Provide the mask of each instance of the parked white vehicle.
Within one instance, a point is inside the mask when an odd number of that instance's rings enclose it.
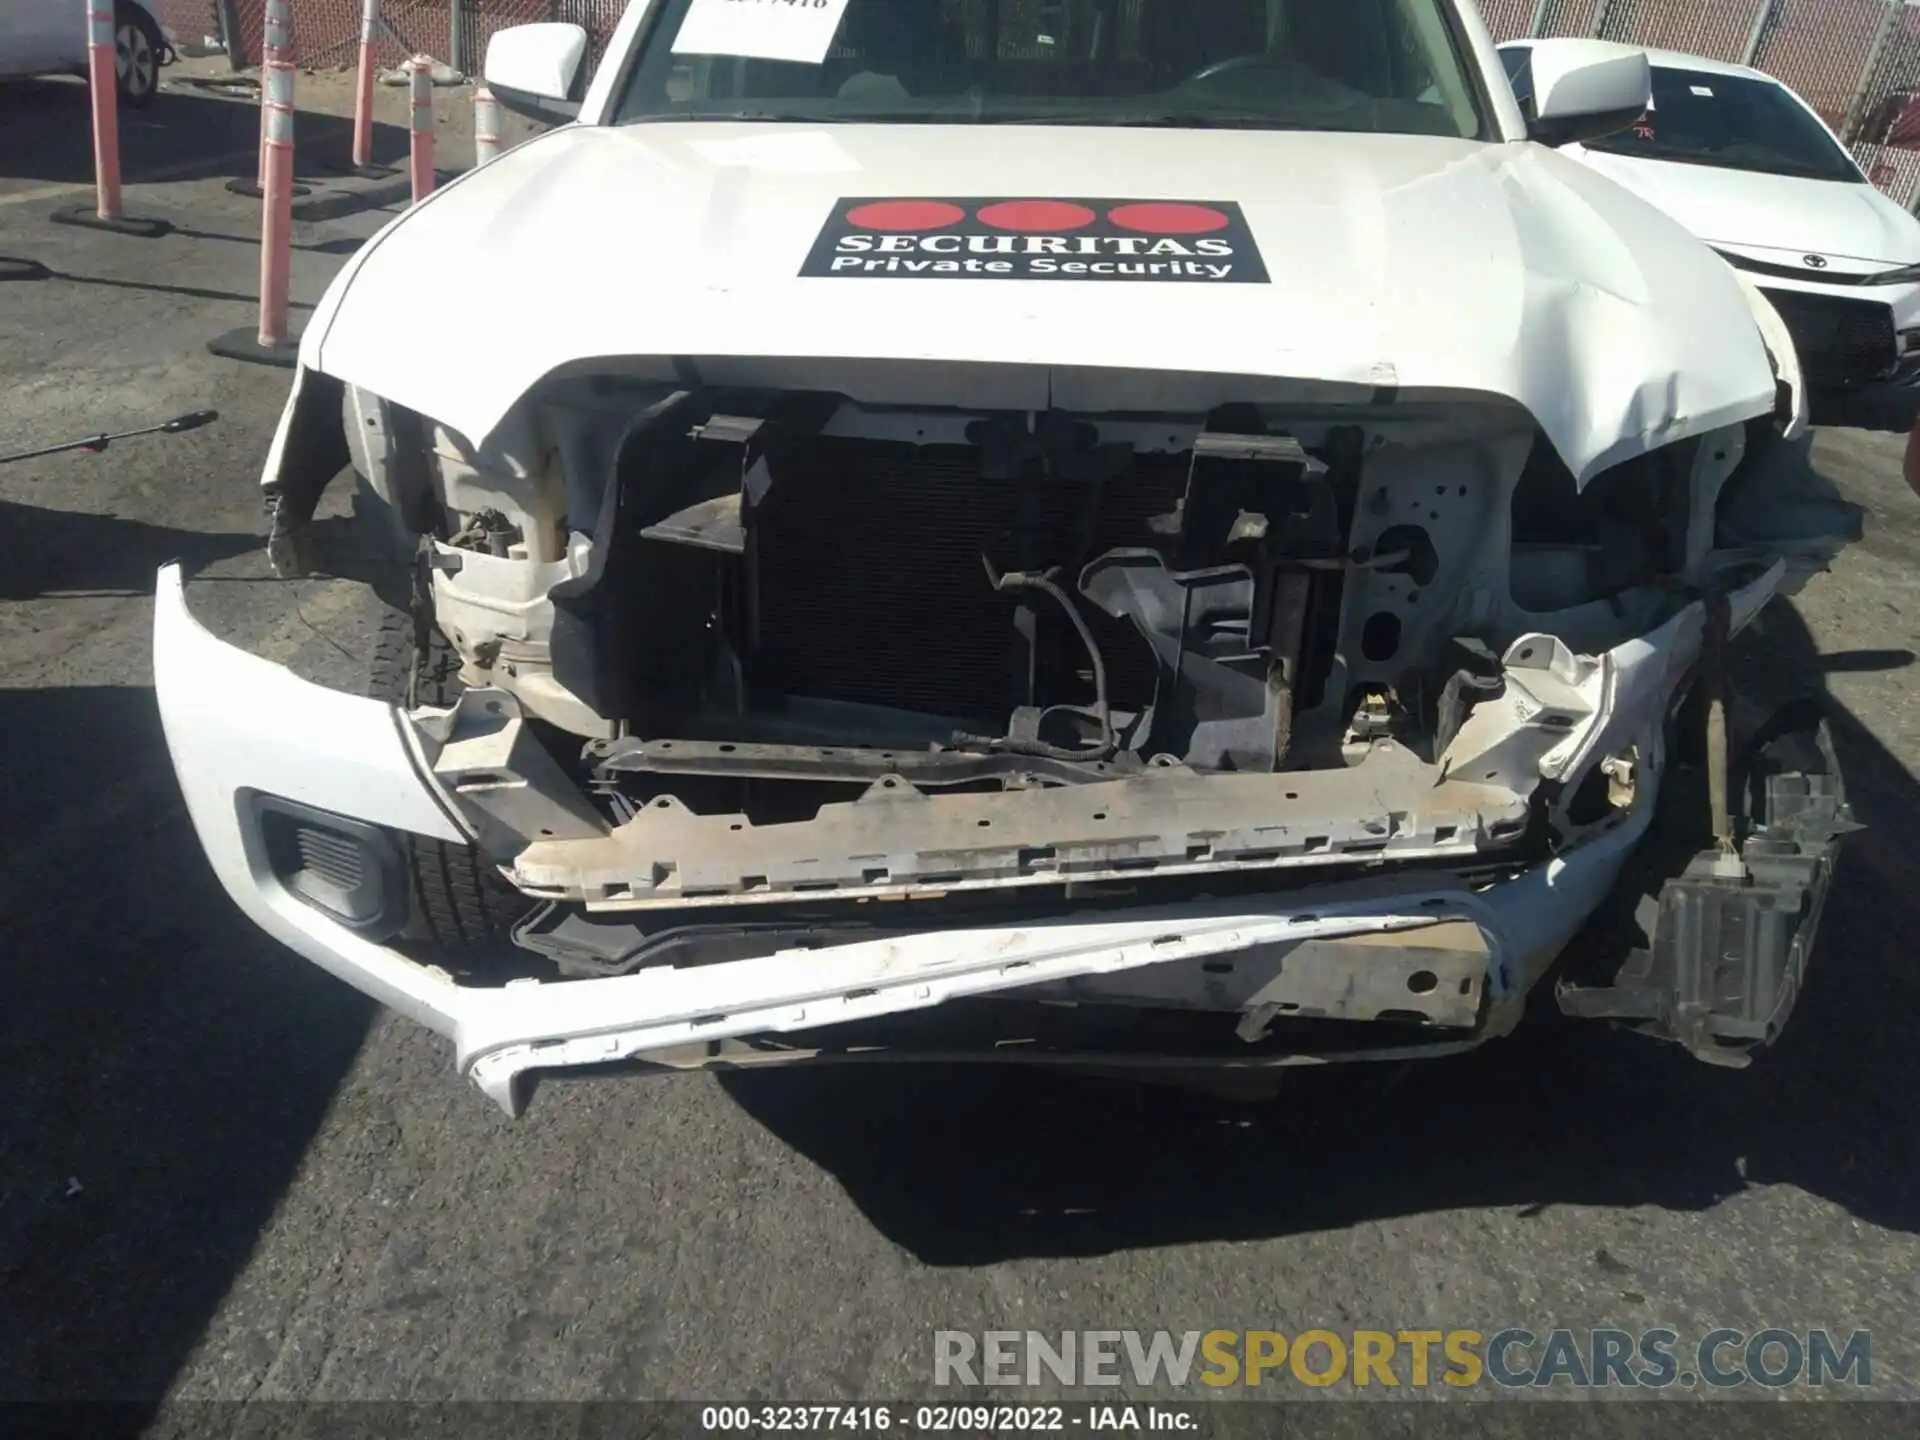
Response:
[[[1613,972],[1571,976],[1562,1009],[1632,1022],[1723,1062],[1774,1036],[1796,992],[1845,809],[1830,765],[1766,762],[1715,807],[1670,779],[1682,754],[1725,758],[1724,727],[1675,714],[1730,632],[1850,539],[1858,518],[1791,460],[1806,423],[1792,342],[1767,301],[1668,218],[1531,137],[1477,11],[1449,0],[1066,0],[945,7],[936,0],[637,0],[588,84],[579,28],[536,24],[495,35],[485,73],[505,104],[567,123],[446,186],[359,251],[316,306],[264,475],[279,573],[302,574],[319,495],[349,467],[395,539],[396,610],[374,656],[372,698],[317,687],[196,624],[177,567],[161,573],[154,644],[157,699],[192,818],[224,887],[262,928],[350,983],[452,1038],[462,1070],[510,1110],[529,1071],[616,1061],[671,1067],[934,1055],[1180,1071],[1450,1053],[1502,1034],[1633,857],[1678,844],[1646,951]],[[1645,55],[1618,45],[1564,40],[1537,47],[1534,134],[1566,142],[1632,122],[1649,97]],[[475,343],[424,349],[393,343],[393,315],[461,312]]]
[[[1818,419],[1846,416],[1848,402],[1890,390],[1910,392],[1920,376],[1920,221],[1874,187],[1817,113],[1786,85],[1757,70],[1675,52],[1651,51],[1652,102],[1646,115],[1628,129],[1564,146],[1565,152],[1666,212],[1756,281],[1792,331]],[[1532,91],[1528,58],[1535,41],[1502,46],[1503,60],[1524,110]],[[1894,427],[1905,430],[1913,417],[1908,412]]]
[[[67,0],[0,0],[0,79],[59,73],[88,73],[88,34],[86,10]],[[136,108],[149,104],[158,90],[160,68],[171,61],[174,54],[154,11],[142,0],[114,0],[117,91],[119,103]]]

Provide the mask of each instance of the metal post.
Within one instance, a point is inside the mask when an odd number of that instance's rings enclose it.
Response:
[[[1753,66],[1768,37],[1775,16],[1776,0],[1759,0],[1741,55],[1741,64]]]
[[[462,0],[449,0],[449,22],[450,30],[449,41],[448,64],[453,70],[464,72],[463,13]]]
[[[1878,75],[1880,63],[1894,31],[1899,26],[1906,9],[1905,0],[1887,0],[1886,12],[1876,34],[1848,107],[1840,132],[1841,140],[1850,146],[1853,142],[1870,86]]]
[[[1595,13],[1592,31],[1593,38],[1605,39],[1613,6],[1614,0],[1600,0]]]
[[[247,61],[245,39],[239,22],[237,0],[217,0],[217,16],[222,39],[231,69],[236,71],[244,68]]]
[[[1547,33],[1546,28],[1552,12],[1554,0],[1535,0],[1528,33],[1531,38],[1541,38]]]

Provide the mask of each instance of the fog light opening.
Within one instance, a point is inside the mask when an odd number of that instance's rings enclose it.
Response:
[[[383,939],[402,929],[405,919],[406,886],[399,848],[391,835],[382,828],[277,797],[255,794],[246,798],[252,812],[249,830],[257,861],[288,894],[358,933]]]

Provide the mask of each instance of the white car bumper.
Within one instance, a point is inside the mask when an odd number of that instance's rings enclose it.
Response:
[[[1438,1033],[1470,1044],[1510,1029],[1527,988],[1603,897],[1649,821],[1658,768],[1650,765],[1635,807],[1611,828],[1515,878],[1477,889],[1444,873],[1413,881],[1390,866],[1376,885],[1294,888],[1283,894],[1146,909],[1110,909],[1055,923],[937,931],[687,968],[660,966],[617,978],[468,986],[340,923],[282,886],[267,861],[253,796],[276,797],[379,827],[458,842],[468,838],[457,811],[433,782],[414,725],[393,706],[317,686],[212,636],[190,615],[177,566],[159,575],[155,625],[155,685],[169,748],[195,826],[221,883],[260,928],[361,991],[453,1040],[460,1069],[511,1112],[518,1106],[517,1079],[528,1071],[608,1062],[744,1036],[800,1031],[937,1006],[948,999],[1035,987],[1099,984],[1118,973],[1324,939],[1415,930],[1449,920],[1470,922],[1484,942],[1486,1011],[1478,1029]],[[1647,662],[1613,693],[1657,728],[1675,676],[1691,657],[1635,643]],[[1736,623],[1743,623],[1777,582],[1778,575],[1735,600]]]

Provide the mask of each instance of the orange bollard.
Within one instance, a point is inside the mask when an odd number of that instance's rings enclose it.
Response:
[[[290,271],[294,128],[294,80],[291,0],[267,0],[266,21],[268,61],[263,71],[263,107],[266,120],[266,159],[263,202],[259,342],[263,349],[286,346]]]
[[[112,221],[122,218],[117,127],[117,94],[115,16],[111,0],[91,0],[89,7],[89,59],[98,214],[99,220]]]
[[[170,230],[168,222],[152,220],[129,220],[123,215],[118,140],[115,16],[112,0],[82,0],[87,6],[93,151],[96,171],[96,207],[77,207],[56,213],[52,218],[61,223],[83,225],[152,238]]]
[[[284,32],[277,32],[269,19],[262,48],[260,120],[256,173],[254,180],[236,179],[227,182],[226,190],[251,198],[265,198],[268,164],[270,111],[266,81],[275,64],[293,65],[293,33],[290,11]],[[289,193],[293,196],[304,196],[310,193],[307,187],[291,183]]]
[[[474,98],[475,152],[475,169],[497,158],[501,151],[501,107],[488,89],[482,85],[476,89]]]
[[[291,367],[297,359],[297,347],[288,334],[294,146],[294,89],[292,0],[266,0],[262,103],[265,145],[258,326],[228,332],[208,343],[213,354],[256,363]]]
[[[371,167],[372,111],[375,78],[373,45],[378,13],[378,0],[364,0],[360,36],[354,122],[352,164],[355,169],[365,170]]]
[[[431,76],[432,62],[429,57],[417,55],[409,62],[411,113],[411,167],[412,203],[418,204],[432,193],[435,183],[433,88]]]

